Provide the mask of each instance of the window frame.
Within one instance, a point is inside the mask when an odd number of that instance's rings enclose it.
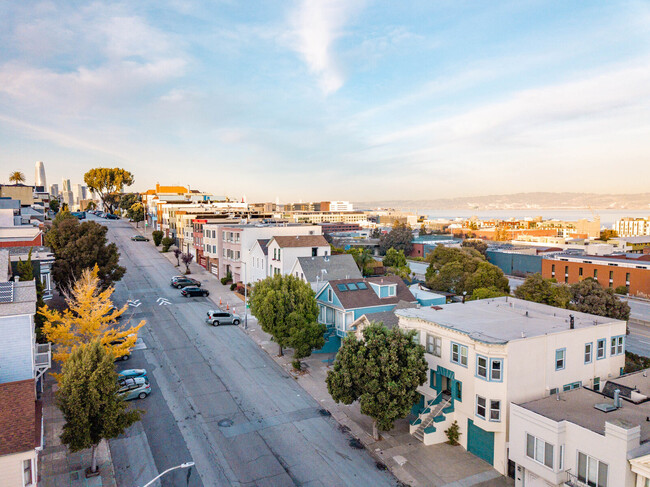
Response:
[[[426,349],[427,353],[437,357],[441,357],[442,347],[442,338],[436,335],[426,333]]]
[[[502,382],[503,380],[503,364],[504,360],[500,358],[492,358],[494,359],[490,359],[489,378],[490,382]],[[493,373],[494,370],[493,365],[494,363],[498,363],[500,364],[499,371],[499,378],[497,379],[494,378]]]
[[[589,364],[593,363],[593,342],[587,342],[586,344],[585,342],[584,357],[584,364]],[[588,356],[589,358],[586,357]]]
[[[625,350],[625,338],[624,340],[625,335],[618,335],[616,336],[612,336],[610,340],[610,356],[615,356],[622,355]],[[620,352],[618,350],[620,346]]]
[[[463,367],[468,368],[468,346],[460,344],[455,342],[451,342],[451,350],[450,361]],[[458,351],[456,353],[458,356],[457,360],[454,360],[454,346],[458,347]],[[465,363],[463,363],[463,356],[464,360]],[[464,355],[462,354],[464,350]]]
[[[596,355],[596,360],[602,360],[606,358],[607,341],[606,338],[602,338],[597,340]],[[601,357],[600,351],[600,347],[602,343],[602,355]]]
[[[488,403],[486,398],[479,395],[476,395],[476,400],[475,415],[480,418],[484,420],[487,420],[488,408]],[[483,409],[483,414],[482,416],[479,412],[479,407]],[[479,400],[481,400],[485,403],[483,405],[479,405]]]
[[[604,487],[608,487],[609,483],[608,481],[609,473],[609,464],[602,461],[579,450],[576,450],[576,476],[580,482],[589,485],[590,477],[589,478],[591,460],[596,462],[596,474],[595,485]],[[580,455],[585,456],[585,474],[584,481],[581,477],[580,470]],[[604,483],[601,483],[600,475],[601,473],[601,464],[605,466],[606,470]]]
[[[476,355],[476,377],[480,378],[484,380],[488,381],[488,375],[489,367],[490,363],[488,358],[484,356],[480,355]],[[484,365],[483,367],[484,371],[484,375],[480,375],[482,374],[480,372],[481,368],[480,361],[482,360],[484,361]]]
[[[555,445],[550,443],[527,432],[526,433],[526,451],[525,453],[526,457],[543,466],[554,472],[555,459],[554,457],[555,451]],[[532,457],[529,451],[529,437],[533,439]],[[540,461],[537,454],[541,450],[543,457]],[[550,455],[548,455],[547,445],[551,447]],[[551,465],[546,464],[549,456]],[[537,443],[541,443],[540,447]]]
[[[560,348],[555,350],[555,371],[565,370],[566,366],[566,348]],[[562,365],[558,367],[558,352],[562,352]]]
[[[494,422],[501,422],[501,400],[492,400],[491,398],[489,405],[489,421]],[[495,412],[495,410],[498,414],[496,419],[493,418],[493,412]],[[494,408],[494,407],[495,402],[498,407]]]

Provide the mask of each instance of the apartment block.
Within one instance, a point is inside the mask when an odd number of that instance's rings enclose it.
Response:
[[[613,229],[617,232],[620,237],[650,236],[650,216],[645,218],[623,218],[619,220],[613,225]]]

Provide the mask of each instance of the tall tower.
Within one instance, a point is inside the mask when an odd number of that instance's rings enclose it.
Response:
[[[44,191],[47,191],[47,187],[45,171],[44,164],[42,161],[37,161],[35,165],[35,186],[40,186],[44,187]]]

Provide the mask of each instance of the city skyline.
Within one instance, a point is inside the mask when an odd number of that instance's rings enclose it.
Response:
[[[309,2],[199,5],[169,4],[94,3],[80,8],[37,2],[9,2],[0,6],[0,42],[6,47],[0,55],[0,164],[31,175],[35,161],[44,161],[49,182],[68,178],[80,182],[91,167],[123,167],[136,175],[134,190],[175,183],[236,198],[246,194],[250,201],[339,199],[343,200],[414,199],[413,195],[448,197],[540,191],[642,193],[650,176],[650,110],[650,8],[641,2],[549,6],[534,2],[498,5],[487,3],[431,5],[422,1],[399,7],[387,2]]]

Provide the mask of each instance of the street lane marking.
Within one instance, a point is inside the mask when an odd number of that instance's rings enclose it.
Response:
[[[142,304],[139,299],[135,299],[137,300],[128,300],[127,303],[129,306],[134,307],[138,307]]]
[[[161,306],[166,306],[171,304],[171,302],[165,298],[161,297],[160,296],[157,300],[158,305]]]

